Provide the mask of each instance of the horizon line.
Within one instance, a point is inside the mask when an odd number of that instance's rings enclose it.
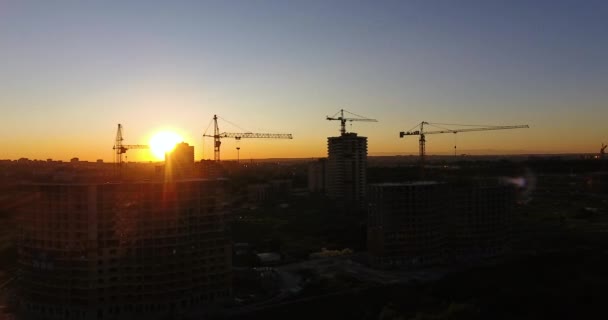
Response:
[[[561,155],[565,156],[582,155],[596,155],[599,153],[593,152],[566,152],[546,151],[544,152],[525,152],[503,153],[490,153],[476,154],[478,153],[469,154],[465,153],[457,154],[456,157],[472,157],[495,156],[521,156],[544,155]],[[72,158],[79,158],[78,162],[97,163],[97,160],[102,160],[104,164],[116,163],[113,161],[108,162],[103,159],[87,160],[83,160],[78,157],[74,157],[67,160],[61,159],[54,159],[50,158],[42,159],[23,157],[19,158],[10,158],[0,159],[0,162],[13,161],[18,161],[24,159],[28,161],[48,162],[50,160],[53,162],[61,162],[70,163]],[[327,158],[327,156],[311,156],[309,157],[281,157],[238,159],[234,158],[225,159],[220,161],[224,161],[237,162],[235,161],[245,162],[253,160],[294,160],[317,159]],[[368,157],[419,157],[419,154],[405,153],[381,152],[368,154]],[[164,160],[150,160],[148,161],[128,161],[125,163],[164,163]],[[444,153],[440,153],[426,154],[426,156],[451,157],[455,155],[446,152]],[[195,159],[195,162],[208,161],[215,161],[212,159]]]

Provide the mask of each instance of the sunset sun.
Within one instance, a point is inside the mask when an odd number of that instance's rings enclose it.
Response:
[[[173,132],[167,131],[157,132],[149,141],[150,148],[154,156],[159,160],[164,159],[165,153],[171,151],[175,146],[175,145],[183,140],[181,136]]]

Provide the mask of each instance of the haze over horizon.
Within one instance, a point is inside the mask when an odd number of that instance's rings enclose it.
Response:
[[[369,155],[391,152],[418,154],[417,136],[399,139],[399,131],[406,131],[421,121],[470,124],[504,125],[529,124],[529,129],[427,136],[428,154],[450,154],[456,141],[459,150],[517,150],[529,153],[595,153],[608,139],[606,128],[608,92],[608,3],[603,1],[392,1],[374,2],[352,1],[136,1],[130,2],[0,1],[0,135],[0,159],[103,159],[111,162],[116,124],[124,124],[125,144],[147,144],[151,136],[162,130],[175,131],[196,148],[196,159],[213,157],[212,140],[201,141],[214,113],[236,125],[220,121],[221,131],[292,133],[294,140],[241,140],[240,159],[325,157],[327,137],[339,135],[339,123],[324,119],[342,108],[375,119],[378,123],[353,123],[352,130],[368,138]],[[223,139],[222,159],[236,159],[236,141]],[[127,152],[130,161],[154,160],[148,151],[135,150]]]

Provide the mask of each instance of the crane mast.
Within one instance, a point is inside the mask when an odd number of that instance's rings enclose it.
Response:
[[[212,135],[203,134],[204,137],[214,137],[214,161],[219,162],[220,160],[220,154],[221,138],[235,138],[238,142],[242,139],[256,138],[269,139],[293,139],[292,134],[285,134],[263,133],[254,133],[250,132],[236,133],[226,132],[220,133],[218,122],[218,116],[214,115],[213,119],[214,125],[214,134]],[[240,146],[236,149],[240,151]]]
[[[221,142],[220,137],[219,128],[217,120],[217,115],[214,115],[213,119],[214,123],[214,136],[213,134],[214,142],[214,160],[219,162],[220,160],[220,150]]]
[[[364,117],[345,110],[344,109],[340,109],[340,111],[332,116],[333,117],[327,116],[326,115],[326,120],[331,120],[340,121],[341,126],[340,131],[342,137],[346,134],[346,126],[345,126],[347,121],[351,122],[356,121],[373,122],[377,122],[377,120]],[[344,113],[345,111],[357,117],[359,118],[348,118],[344,117]],[[336,118],[336,116],[339,112],[340,116]]]
[[[117,132],[116,134],[115,143],[113,147],[113,150],[115,150],[114,161],[116,163],[120,165],[122,162],[122,154],[126,152],[126,150],[123,151],[122,141],[124,140],[123,136],[122,135],[122,125],[118,124]]]
[[[114,161],[120,169],[123,162],[122,155],[126,153],[128,149],[149,149],[149,145],[127,145],[123,144],[123,139],[124,141],[122,130],[122,125],[118,124],[117,132],[116,134],[115,143],[112,150],[115,150]]]

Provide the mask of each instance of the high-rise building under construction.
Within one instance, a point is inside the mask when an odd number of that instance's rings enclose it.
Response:
[[[328,137],[328,156],[326,164],[326,193],[328,197],[347,204],[360,204],[365,197],[366,191],[367,150],[367,138],[359,136],[355,133],[345,133],[338,137]]]

